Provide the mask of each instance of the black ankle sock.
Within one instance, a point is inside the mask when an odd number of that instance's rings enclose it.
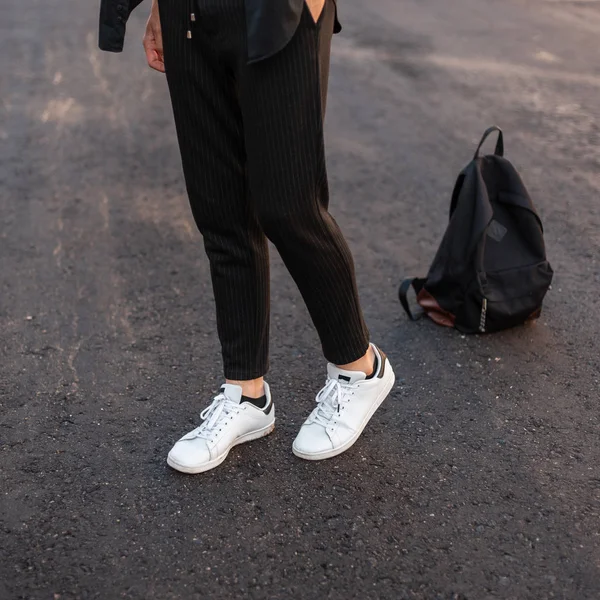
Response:
[[[256,406],[261,409],[265,408],[267,401],[266,394],[264,394],[258,398],[253,398],[243,395],[241,397],[240,403],[247,402],[252,404]]]
[[[376,353],[374,353],[373,372],[372,370],[371,374],[367,375],[366,379],[370,379],[374,377],[377,371],[378,367],[379,360]]]

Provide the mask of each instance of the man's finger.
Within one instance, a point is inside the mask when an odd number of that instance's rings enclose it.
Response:
[[[165,72],[164,61],[162,56],[162,52],[159,53],[155,48],[151,47],[144,42],[144,46],[147,62],[150,67],[158,71],[163,73]]]
[[[148,63],[151,68],[158,71],[165,74],[165,70],[164,63],[160,58],[156,58]]]
[[[150,67],[162,73],[165,73],[165,67],[163,62],[160,59],[155,61],[150,64]]]

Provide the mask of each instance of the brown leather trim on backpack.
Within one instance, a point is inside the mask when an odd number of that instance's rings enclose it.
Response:
[[[455,327],[456,316],[451,313],[442,309],[434,297],[423,287],[417,296],[417,300],[419,304],[424,310],[427,315],[437,324],[449,327]]]
[[[530,315],[526,318],[526,322],[535,320],[540,318],[541,314],[541,308],[542,307],[538,308]]]

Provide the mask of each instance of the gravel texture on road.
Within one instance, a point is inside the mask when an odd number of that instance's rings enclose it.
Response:
[[[600,205],[600,72],[597,60],[600,3],[533,0],[340,0],[343,32],[334,39],[327,123],[331,208],[354,253],[361,296],[372,338],[388,355],[398,377],[395,388],[353,449],[333,460],[310,464],[292,456],[291,443],[326,376],[320,345],[298,290],[272,246],[271,384],[278,412],[275,434],[234,450],[219,469],[191,478],[169,470],[164,458],[174,441],[193,426],[221,383],[221,363],[207,259],[187,204],[165,78],[146,67],[140,42],[148,6],[135,10],[123,55],[102,54],[97,48],[97,2],[6,1],[1,5],[0,50],[5,59],[0,88],[0,361],[0,600],[248,598],[252,600],[381,599],[399,600],[596,599],[600,597],[599,291]],[[544,220],[549,258],[557,274],[538,323],[490,336],[466,337],[424,321],[413,325],[402,315],[396,288],[404,276],[425,274],[443,233],[456,174],[469,160],[483,130],[494,122],[504,128],[507,154],[521,172]]]

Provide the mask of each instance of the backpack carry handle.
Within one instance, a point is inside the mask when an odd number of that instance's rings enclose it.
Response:
[[[504,146],[503,133],[501,129],[497,126],[492,126],[485,131],[475,153],[474,158],[475,159],[479,158],[479,153],[482,146],[486,140],[489,135],[496,131],[498,132],[498,138],[494,154],[503,158],[504,154]]]

